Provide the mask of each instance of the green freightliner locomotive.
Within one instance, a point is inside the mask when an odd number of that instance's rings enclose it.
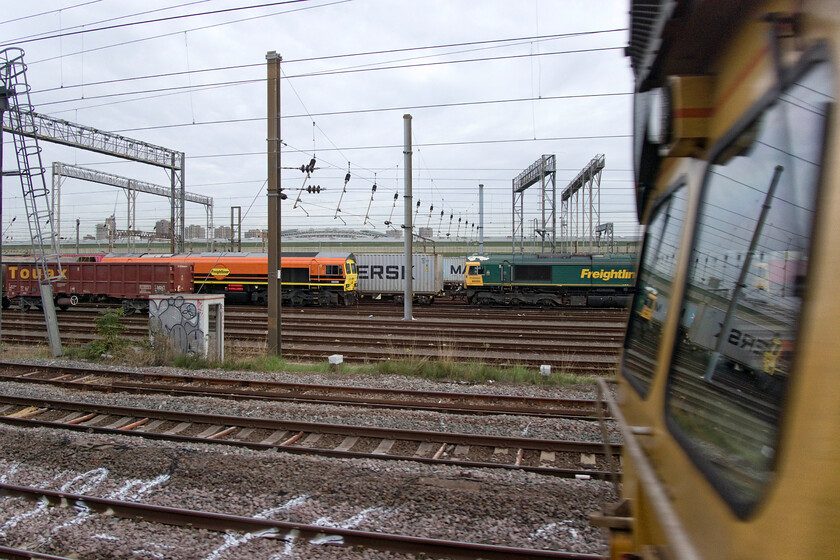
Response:
[[[538,254],[532,255],[514,255],[469,257],[466,264],[465,283],[466,296],[470,304],[484,306],[500,305],[556,307],[627,307],[632,296],[636,277],[636,254],[603,255]]]

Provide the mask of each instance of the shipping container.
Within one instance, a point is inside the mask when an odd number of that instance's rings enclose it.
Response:
[[[444,268],[443,275],[443,279],[444,287],[448,292],[464,286],[466,256],[460,257],[443,257],[443,264]]]
[[[405,254],[356,254],[356,260],[358,271],[358,290],[363,298],[382,299],[400,299],[404,295],[405,283]],[[443,259],[441,255],[418,253],[412,256],[412,286],[415,297],[425,300],[430,300],[443,291]]]

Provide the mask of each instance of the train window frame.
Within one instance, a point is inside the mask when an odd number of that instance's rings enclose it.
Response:
[[[829,50],[824,42],[819,42],[802,55],[794,66],[779,73],[776,83],[758,100],[745,113],[712,148],[703,172],[699,203],[695,213],[690,244],[690,257],[694,256],[701,228],[705,225],[700,219],[700,214],[709,193],[709,185],[716,163],[725,160],[740,138],[759,123],[762,117],[777,103],[783,102],[782,96],[819,65],[825,64],[832,70]],[[671,401],[674,396],[671,390],[674,380],[673,369],[680,341],[676,338],[670,356],[663,405],[663,413],[666,427],[692,462],[739,520],[748,520],[767,497],[773,486],[774,477],[770,475],[752,500],[741,497],[733,483],[714,467],[708,454],[704,453],[702,443],[684,430],[673,417],[670,408]],[[827,113],[817,133],[822,142],[818,149],[820,166],[815,179],[814,194],[814,215],[810,224],[809,239],[813,239],[815,226],[820,219],[819,210],[824,188],[824,163],[828,154],[826,137],[836,100],[827,103]],[[778,449],[783,442],[782,427],[787,410],[785,400],[790,391],[790,384],[795,383],[797,367],[797,356],[794,352],[786,393],[781,397],[777,423],[773,437],[774,449]],[[682,313],[691,276],[691,263],[682,287],[680,307]],[[768,464],[768,474],[777,470],[778,454],[774,453]],[[797,318],[807,314],[808,300],[803,296],[799,308]],[[801,340],[801,322],[797,320],[795,331],[796,340]],[[832,72],[830,78],[836,83],[840,77]],[[803,290],[807,292],[807,273]],[[807,270],[812,267],[809,256]]]
[[[633,324],[637,319],[633,312],[637,303],[637,298],[646,297],[638,288],[639,282],[643,272],[642,267],[649,250],[648,243],[649,238],[646,232],[645,242],[639,255],[639,262],[636,277],[636,286],[633,300],[630,307],[630,314],[624,340],[620,372],[622,376],[643,400],[647,399],[650,393],[650,389],[653,384],[653,374],[645,386],[637,374],[628,368],[625,362],[626,352],[634,331]],[[650,214],[649,224],[659,217],[660,212],[665,211],[674,201],[674,195],[682,189],[686,195],[686,215],[679,226],[677,238],[681,239],[684,232],[688,208],[688,178],[684,175],[680,175],[656,200],[653,205]],[[661,350],[661,335],[655,354],[655,359]],[[672,278],[672,294],[674,285]]]

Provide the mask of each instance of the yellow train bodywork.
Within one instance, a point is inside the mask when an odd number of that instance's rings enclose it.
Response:
[[[637,207],[643,224],[658,216],[657,205],[679,186],[682,230],[675,236],[667,299],[672,303],[658,318],[645,294],[639,292],[618,374],[614,411],[620,418],[625,444],[621,498],[593,520],[612,529],[611,558],[757,559],[840,558],[840,336],[840,299],[835,291],[840,272],[840,146],[840,117],[836,105],[840,88],[840,5],[835,1],[632,2],[636,15],[654,5],[665,11],[655,23],[641,21],[630,30],[638,95],[657,87],[671,87],[668,127],[671,136],[637,159]],[[720,162],[755,152],[749,121],[759,117],[764,101],[813,56],[820,56],[820,68],[833,85],[816,108],[782,88],[777,103],[826,113],[818,159],[804,163],[818,166],[813,223],[808,240],[807,274],[798,275],[794,287],[801,296],[794,320],[795,346],[770,333],[763,352],[758,348],[756,370],[786,378],[783,396],[772,401],[774,435],[766,457],[755,461],[769,466],[761,476],[760,490],[743,505],[721,485],[708,449],[687,442],[674,406],[676,357],[697,356],[698,363],[708,358],[687,343],[691,329],[685,316],[691,302],[720,298],[711,287],[705,293],[686,283],[699,276],[697,262],[690,262],[701,225],[711,157]],[[645,347],[648,360],[633,364],[632,348],[641,348],[642,322],[658,321],[658,345]],[[764,282],[740,301],[765,301],[770,290]],[[727,464],[730,477],[755,475],[748,465]],[[714,425],[745,437],[754,435],[734,422]],[[646,387],[641,392],[631,379],[644,368]],[[771,179],[790,181],[790,165]],[[651,134],[637,122],[636,135]],[[722,452],[717,460],[725,463],[729,457]],[[737,211],[738,200],[731,200],[732,210]],[[793,77],[790,88],[801,86]],[[780,252],[787,240],[779,239]]]

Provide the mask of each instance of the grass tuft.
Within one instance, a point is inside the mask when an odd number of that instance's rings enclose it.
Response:
[[[448,356],[442,359],[433,359],[408,355],[400,359],[392,359],[356,365],[344,364],[332,366],[325,361],[316,363],[293,363],[277,356],[253,355],[242,354],[220,361],[189,355],[171,356],[168,352],[159,350],[164,346],[156,344],[156,349],[147,343],[133,348],[122,348],[118,360],[110,356],[92,355],[89,348],[82,346],[65,346],[65,355],[70,358],[140,366],[167,365],[190,370],[215,369],[234,371],[246,371],[316,373],[330,375],[362,374],[371,375],[399,375],[430,380],[476,384],[494,383],[535,385],[540,386],[566,386],[589,385],[595,382],[595,376],[574,374],[574,357],[556,367],[550,376],[543,376],[536,367],[527,367],[515,364],[491,365],[479,362],[459,362]],[[2,357],[49,357],[48,346],[34,346],[4,347]]]

